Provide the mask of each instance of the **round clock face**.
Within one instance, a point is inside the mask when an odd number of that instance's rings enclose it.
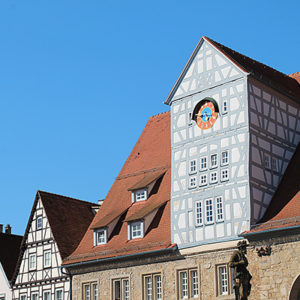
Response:
[[[201,129],[207,129],[211,128],[214,124],[217,118],[218,114],[215,109],[215,108],[214,104],[211,101],[207,100],[209,101],[204,102],[200,107],[197,114],[196,113],[197,118],[196,120],[197,126]]]

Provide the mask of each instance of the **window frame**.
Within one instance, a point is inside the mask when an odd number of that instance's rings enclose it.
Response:
[[[193,174],[197,173],[197,159],[193,159],[189,160],[189,174]],[[193,166],[192,164],[193,162]]]
[[[221,166],[224,166],[229,165],[229,150],[223,150],[221,153]],[[223,154],[224,154],[226,153],[226,160],[224,163]]]
[[[99,291],[98,282],[96,281],[92,281],[90,282],[86,282],[82,283],[82,299],[84,300],[98,300],[99,298]],[[89,299],[86,296],[86,292],[85,287],[88,287],[89,289]],[[96,290],[96,294],[94,289],[95,285],[97,287]]]
[[[233,273],[232,273],[228,263],[225,263],[221,264],[217,264],[215,267],[216,276],[217,290],[216,292],[217,296],[227,296],[233,294],[234,294],[233,287]],[[226,270],[227,290],[225,293],[222,290],[222,279],[220,275],[220,271],[222,267],[223,268]]]
[[[51,255],[52,256],[51,250],[44,250],[43,253],[43,268],[47,268],[51,267],[52,259]],[[49,258],[49,263],[50,264],[46,265],[46,257],[45,255],[47,254],[50,253]]]
[[[207,173],[202,173],[201,175],[200,173],[199,180],[199,186],[201,186],[202,187],[207,185],[208,183]],[[203,184],[202,182],[202,178],[205,178],[205,182]]]
[[[271,169],[275,172],[279,172],[278,159],[273,156],[271,158]]]
[[[214,223],[214,203],[213,198],[208,198],[204,200],[204,207],[205,217],[204,215],[205,224],[209,225]],[[208,211],[212,211],[211,212],[209,216],[210,219],[211,217],[211,220],[208,220],[208,214],[207,216],[208,209],[207,209],[208,207],[207,202],[210,201],[211,201],[211,210]]]
[[[143,274],[142,277],[143,297],[142,299],[145,300],[151,299],[152,300],[162,300],[163,298],[163,293],[162,276],[161,272],[154,272],[156,273]],[[149,279],[151,279],[151,295],[148,295],[147,292],[147,284],[146,280]],[[160,287],[158,290],[157,286],[157,282],[156,279],[159,278],[160,278]],[[152,298],[147,298],[150,296]],[[160,293],[160,297],[159,295]]]
[[[49,300],[47,299],[45,299],[45,294],[49,294],[50,298],[48,299],[51,300],[51,290],[49,289],[47,290],[43,290],[43,298],[41,299],[45,300]]]
[[[193,189],[197,187],[197,176],[193,176],[189,177],[189,189]],[[193,180],[194,184],[192,186],[192,182]]]
[[[223,115],[228,113],[229,109],[229,102],[227,98],[226,98],[222,100],[222,113]],[[226,106],[226,110],[225,108]]]
[[[120,278],[113,278],[111,282],[111,288],[112,288],[111,292],[112,300],[120,299],[121,300],[130,300],[130,282],[129,277],[124,277]],[[118,298],[116,298],[116,294],[115,285],[116,282],[119,282],[119,287],[120,289],[119,294],[120,292],[120,297]],[[127,295],[126,296],[127,289],[126,291],[127,286],[124,284],[128,283],[128,290],[129,294]]]
[[[195,225],[198,226],[203,226],[204,222],[203,205],[203,201],[201,200],[197,200],[195,203]],[[202,211],[198,212],[198,207],[196,206],[200,205],[200,210]],[[198,215],[199,213],[200,217],[198,219]]]
[[[209,179],[210,184],[213,184],[218,183],[218,171],[216,170],[217,171],[213,171],[208,174],[210,174]],[[212,175],[215,174],[215,178],[217,179],[213,180],[212,179]]]
[[[199,297],[199,287],[200,289],[199,280],[199,271],[197,267],[193,267],[195,268],[191,268],[181,269],[177,270],[177,298],[180,300],[190,299],[194,299]],[[194,294],[193,279],[192,273],[194,272],[197,274],[197,283],[196,281],[197,286],[196,291],[197,289],[197,294]],[[183,287],[181,274],[186,274],[186,282]],[[184,292],[186,294],[183,294],[183,290]]]
[[[37,216],[36,221],[36,230],[41,230],[43,227],[43,219],[42,215],[38,215],[40,216]],[[39,221],[40,219],[40,223]]]
[[[98,228],[100,229],[95,229],[94,232],[94,246],[102,245],[107,243],[107,228]],[[104,233],[104,240],[103,242],[99,242],[98,235],[100,233],[104,232],[102,233]]]
[[[218,153],[212,153],[210,156],[210,169],[214,169],[218,167]],[[212,157],[216,157],[215,161],[215,165],[213,165],[212,161],[213,163]]]
[[[136,220],[138,221],[129,222],[128,225],[128,239],[130,240],[139,238],[143,238],[144,236],[144,220]],[[133,230],[135,225],[139,225],[140,227],[140,234],[135,236],[133,234]]]
[[[138,202],[147,200],[148,196],[147,188],[142,188],[144,189],[140,189],[133,191],[134,197],[133,196],[134,200],[133,202]]]
[[[34,270],[36,270],[37,264],[36,257],[37,259],[36,253],[29,253],[28,260],[28,269],[29,271]],[[30,266],[32,265],[31,257],[34,257],[34,266]]]
[[[229,173],[229,168],[224,168],[220,170],[220,181],[222,182],[229,181],[229,176],[230,178]],[[227,177],[223,177],[224,173],[222,173],[226,171],[227,173]]]
[[[55,290],[55,300],[63,300],[64,298],[64,293],[63,288],[58,288],[56,289]],[[57,296],[58,292],[61,292],[61,299]]]
[[[27,294],[25,293],[22,294],[21,293],[19,299],[22,300],[27,300]],[[24,297],[23,299],[21,298]],[[24,298],[25,298],[26,299],[24,299]]]
[[[208,157],[206,156],[201,156],[199,160],[199,171],[206,171],[208,168]],[[202,167],[203,163],[203,160],[205,160],[205,167]]]
[[[216,216],[215,218],[216,222],[224,222],[224,205],[223,196],[216,196],[215,199],[215,212]],[[219,203],[218,204],[218,200],[219,198],[221,200],[220,204],[221,202],[221,208],[218,207]],[[219,209],[221,209],[221,213],[219,213]],[[219,215],[222,215],[220,218]]]
[[[39,293],[36,291],[34,291],[30,293],[30,300],[34,300],[38,300],[39,296]],[[33,296],[36,296],[38,298],[34,299],[34,298]]]

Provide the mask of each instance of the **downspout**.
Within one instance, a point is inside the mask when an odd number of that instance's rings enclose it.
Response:
[[[63,271],[64,267],[62,266],[60,266],[61,273],[68,276],[69,278],[69,300],[72,300],[72,275],[69,273],[67,273]]]

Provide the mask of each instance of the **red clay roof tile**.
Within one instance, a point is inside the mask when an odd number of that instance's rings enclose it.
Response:
[[[66,259],[64,260],[63,264],[67,264],[98,259],[130,254],[134,254],[161,249],[166,249],[171,246],[170,225],[170,204],[168,200],[170,199],[170,170],[171,156],[170,133],[170,113],[168,112],[151,117],[147,123],[141,135],[111,188],[97,214],[76,250]],[[135,215],[142,216],[148,209],[145,204],[151,203],[152,209],[159,208],[148,230],[143,238],[128,240],[128,236],[127,223],[123,221]],[[146,201],[132,204],[131,193],[128,189],[132,187],[153,172],[166,172],[161,181],[157,190],[153,189],[154,190]],[[121,215],[106,245],[93,246],[93,232],[91,229],[107,225],[106,223]]]

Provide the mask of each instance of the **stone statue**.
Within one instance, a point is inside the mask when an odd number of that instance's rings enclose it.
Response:
[[[245,255],[247,252],[247,242],[245,241],[240,241],[237,245],[238,250],[235,250],[230,259],[229,266],[233,269],[235,297],[236,300],[247,300],[249,295],[250,295],[251,287],[250,281],[252,277],[248,270],[247,271],[248,261]]]

